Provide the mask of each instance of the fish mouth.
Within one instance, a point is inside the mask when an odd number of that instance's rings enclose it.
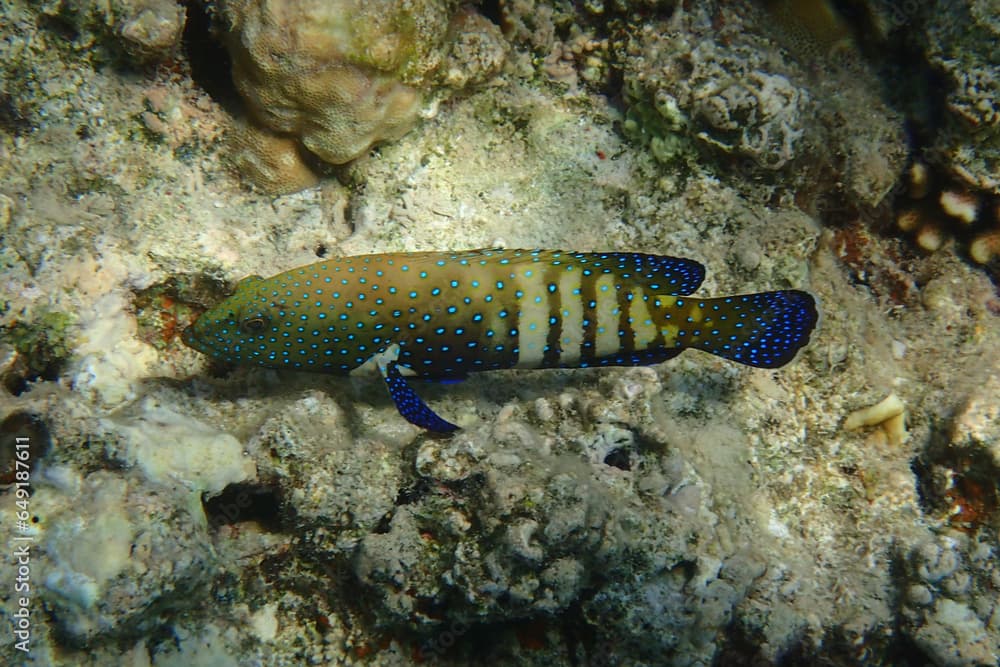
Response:
[[[231,356],[233,352],[228,342],[221,337],[217,339],[213,336],[204,336],[198,335],[195,325],[191,325],[181,332],[181,339],[186,346],[200,353],[216,359],[221,358],[227,358]]]
[[[189,347],[196,350],[201,351],[203,347],[196,336],[195,323],[185,327],[181,333],[181,339],[184,344]]]

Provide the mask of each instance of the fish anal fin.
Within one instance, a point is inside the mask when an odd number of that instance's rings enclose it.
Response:
[[[469,377],[466,375],[430,375],[426,376],[416,376],[417,379],[427,383],[434,383],[447,385],[456,384],[466,381]]]
[[[658,349],[628,353],[620,353],[597,358],[588,366],[640,366],[655,365],[673,358],[683,352],[683,347],[667,349]]]

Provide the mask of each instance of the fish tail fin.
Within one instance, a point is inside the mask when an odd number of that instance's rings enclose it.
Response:
[[[672,330],[680,347],[702,350],[738,363],[760,368],[778,368],[790,362],[807,343],[819,319],[814,296],[801,290],[783,290],[699,300],[691,298],[661,297],[668,311]]]

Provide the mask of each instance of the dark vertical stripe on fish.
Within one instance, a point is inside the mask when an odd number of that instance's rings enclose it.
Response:
[[[546,295],[549,315],[545,349],[542,362],[543,367],[553,367],[558,365],[561,357],[564,322],[562,302],[563,297],[562,292],[558,287],[559,274],[566,272],[558,266],[549,266],[543,275],[546,283]]]
[[[619,311],[618,324],[618,332],[620,344],[619,351],[623,353],[632,353],[635,349],[635,332],[630,321],[630,303],[632,296],[631,291],[626,289],[624,285],[616,284],[616,289],[617,303]]]

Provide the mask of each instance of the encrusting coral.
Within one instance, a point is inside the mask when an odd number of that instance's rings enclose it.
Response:
[[[823,2],[796,4],[777,2],[766,12],[754,5],[738,12],[722,3],[699,3],[690,7],[679,5],[668,19],[644,23],[639,30],[620,30],[610,40],[613,52],[621,64],[623,96],[626,108],[623,130],[630,139],[645,146],[659,162],[680,165],[698,162],[700,155],[711,155],[710,161],[766,181],[780,177],[790,190],[840,192],[860,208],[876,208],[891,191],[906,163],[907,154],[902,116],[874,94],[876,71],[863,61],[842,20]],[[837,173],[837,182],[830,178],[831,168]]]
[[[277,195],[300,191],[318,183],[318,176],[304,158],[302,148],[293,137],[273,134],[252,124],[236,122],[228,137],[230,151],[229,160],[233,167],[246,179],[260,190]]]
[[[186,9],[174,0],[57,0],[49,3],[42,3],[41,11],[45,14],[66,22],[73,27],[77,34],[77,43],[82,44],[96,42],[101,35],[108,33],[132,59],[147,63],[163,62],[176,55],[179,48],[186,19]]]
[[[225,24],[226,43],[233,62],[233,80],[259,130],[255,135],[244,133],[243,148],[273,154],[276,143],[264,135],[268,132],[293,138],[323,162],[342,165],[362,155],[375,144],[400,137],[412,127],[432,97],[435,84],[463,85],[481,80],[497,69],[505,54],[497,27],[467,11],[458,11],[454,0],[425,0],[409,3],[351,0],[292,2],[281,0],[220,0],[216,7]],[[257,178],[253,170],[246,175],[264,189],[284,191],[294,189],[288,179]]]

